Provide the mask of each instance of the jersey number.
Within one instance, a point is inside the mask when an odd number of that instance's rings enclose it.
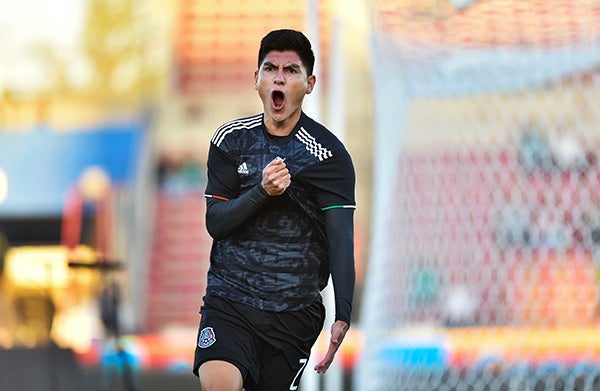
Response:
[[[308,360],[309,359],[304,358],[299,360],[299,362],[301,366],[289,388],[290,391],[294,391],[298,389],[299,385],[299,379],[301,376],[303,371],[307,364]]]

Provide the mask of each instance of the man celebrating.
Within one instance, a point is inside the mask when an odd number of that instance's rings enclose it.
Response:
[[[315,58],[309,41],[301,32],[276,29],[262,39],[258,55],[258,68],[255,72],[255,87],[263,104],[263,113],[229,122],[218,128],[211,141],[207,165],[208,169],[206,226],[213,239],[206,296],[203,301],[193,372],[199,376],[203,391],[229,390],[264,391],[296,390],[313,346],[323,327],[325,312],[320,292],[325,287],[331,273],[335,296],[335,321],[331,328],[330,344],[326,355],[313,369],[323,374],[329,367],[349,327],[355,279],[353,247],[353,227],[355,174],[351,158],[342,143],[325,127],[307,116],[302,110],[303,97],[313,91],[316,80],[313,70]]]

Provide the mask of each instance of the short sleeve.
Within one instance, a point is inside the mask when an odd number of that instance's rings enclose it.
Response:
[[[303,175],[313,188],[317,190],[316,195],[319,206],[322,210],[346,207],[350,208],[355,207],[355,170],[350,156],[344,148],[331,157],[304,170]]]
[[[207,169],[208,175],[207,185],[205,193],[208,195],[229,198],[234,198],[238,196],[240,187],[239,180],[234,159],[229,156],[215,145],[211,143],[207,163]]]

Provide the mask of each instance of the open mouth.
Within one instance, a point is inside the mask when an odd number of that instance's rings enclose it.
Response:
[[[285,97],[283,92],[281,91],[273,91],[272,94],[272,101],[273,107],[277,110],[281,109],[283,106],[285,101]]]

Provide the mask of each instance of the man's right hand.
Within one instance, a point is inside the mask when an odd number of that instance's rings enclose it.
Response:
[[[261,185],[270,196],[277,196],[283,194],[291,182],[291,176],[283,158],[277,157],[272,161],[263,169]]]

